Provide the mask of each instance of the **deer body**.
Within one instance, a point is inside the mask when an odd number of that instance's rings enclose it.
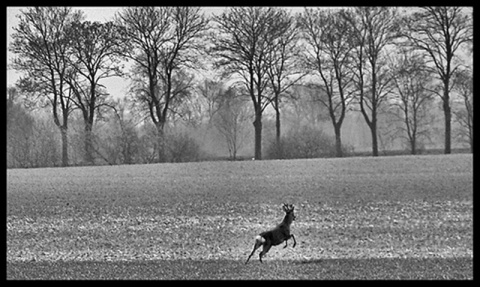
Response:
[[[279,245],[285,241],[285,245],[284,248],[286,248],[288,239],[292,238],[294,241],[293,247],[297,246],[296,245],[296,241],[294,235],[290,233],[290,226],[295,218],[293,205],[284,204],[283,208],[286,214],[282,222],[273,229],[260,233],[255,239],[255,243],[254,248],[247,260],[245,264],[246,264],[257,249],[261,246],[264,247],[259,255],[259,259],[263,264],[262,258],[269,250],[273,246]]]

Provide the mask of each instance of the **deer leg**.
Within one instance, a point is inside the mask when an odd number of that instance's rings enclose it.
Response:
[[[263,248],[259,255],[259,259],[261,263],[263,263],[262,261],[262,257],[268,252],[272,245],[270,244],[272,243],[267,243],[263,245]]]
[[[259,236],[257,236],[256,239],[255,244],[253,250],[249,256],[246,262],[244,263],[247,264],[249,260],[256,250],[265,243],[265,239],[263,237]]]
[[[285,246],[282,248],[286,248],[287,246],[288,239],[286,239],[285,242]]]
[[[244,263],[247,264],[249,260],[254,253],[262,244],[257,241],[254,246],[253,250],[247,259],[248,260]]]
[[[295,247],[296,246],[296,242],[295,238],[293,234],[291,234],[290,237],[293,238],[294,243],[292,247]]]

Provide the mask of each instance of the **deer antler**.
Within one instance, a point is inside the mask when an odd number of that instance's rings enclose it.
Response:
[[[283,210],[286,212],[293,210],[294,208],[292,204],[288,204],[284,203],[283,206]]]

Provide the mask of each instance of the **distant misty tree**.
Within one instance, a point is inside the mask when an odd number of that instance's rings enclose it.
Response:
[[[305,125],[319,126],[323,122],[328,121],[330,117],[328,110],[318,99],[320,97],[326,98],[324,89],[318,85],[312,84],[307,84],[305,85],[296,85],[292,87],[291,97],[288,100],[284,110],[284,115],[286,119],[288,119],[289,124],[298,127]]]
[[[33,167],[56,166],[60,165],[60,155],[58,152],[58,142],[59,138],[56,134],[57,128],[51,120],[51,115],[44,114],[41,110],[37,112],[34,110],[25,107],[25,96],[18,93],[17,87],[7,87],[7,103],[6,107],[7,117],[7,123],[6,127],[7,139],[6,143],[7,151],[7,168],[20,168]]]
[[[394,95],[391,102],[392,106],[396,107],[400,113],[399,117],[403,124],[401,127],[402,132],[402,137],[406,137],[412,155],[417,153],[417,143],[421,137],[428,137],[430,122],[428,115],[428,110],[431,104],[433,95],[428,88],[431,83],[432,74],[427,68],[422,55],[410,52],[404,49],[400,49],[392,64],[394,89]]]
[[[18,93],[16,87],[9,87],[7,90],[7,100],[6,104],[7,120],[6,130],[7,134],[7,167],[29,167],[29,155],[32,148],[34,121],[33,117],[18,103]]]
[[[453,111],[456,121],[460,124],[462,128],[459,133],[460,138],[466,138],[469,143],[471,152],[473,153],[473,112],[474,114],[473,105],[473,73],[472,69],[468,68],[461,69],[463,70],[458,70],[453,80],[454,84],[454,89],[457,93],[459,97],[458,109]]]
[[[206,79],[197,85],[197,89],[199,96],[198,100],[202,103],[203,107],[203,114],[208,118],[207,129],[212,125],[212,120],[217,110],[217,103],[221,94],[223,87],[223,83],[218,80],[214,79]]]
[[[238,95],[235,89],[230,88],[224,92],[221,92],[216,102],[216,112],[213,116],[213,124],[219,132],[224,138],[229,154],[231,160],[236,160],[238,151],[242,146],[244,142],[245,132],[245,122],[250,119],[248,108],[244,99]]]
[[[140,144],[139,131],[137,127],[139,123],[138,119],[129,108],[130,102],[123,97],[112,100],[111,107],[102,112],[102,121],[98,128],[97,142],[98,148],[103,151],[99,154],[104,154],[104,159],[111,164],[131,164],[138,163]]]

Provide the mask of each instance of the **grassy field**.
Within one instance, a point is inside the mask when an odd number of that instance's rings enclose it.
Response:
[[[473,279],[473,160],[471,154],[452,155],[380,157],[275,161],[212,162],[149,165],[7,170],[7,279],[13,279],[267,279]],[[292,232],[297,239],[297,247],[273,247],[261,265],[255,256],[247,266],[243,264],[252,248],[254,235],[277,224],[283,217],[282,202],[294,203],[297,219],[292,226]]]

